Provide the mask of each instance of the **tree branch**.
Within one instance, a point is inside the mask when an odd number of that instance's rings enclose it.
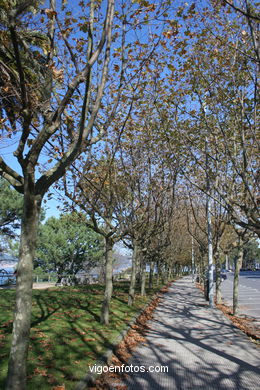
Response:
[[[1,156],[0,159],[0,175],[8,181],[18,192],[23,194],[23,188],[24,182],[23,177],[18,174],[4,162],[4,161]]]
[[[257,21],[260,21],[260,17],[249,12],[249,10],[245,11],[242,9],[237,7],[231,2],[227,0],[224,0],[224,2],[236,11],[240,13],[248,18],[253,19]]]
[[[39,154],[46,141],[56,130],[60,126],[61,115],[79,83],[85,80],[94,62],[93,61],[99,57],[107,36],[107,42],[101,82],[98,91],[95,104],[90,118],[86,127],[85,128],[82,119],[80,124],[79,133],[77,137],[59,162],[52,168],[43,175],[41,177],[36,184],[37,192],[42,193],[46,192],[49,187],[64,174],[66,168],[82,151],[86,146],[85,142],[93,126],[101,101],[108,72],[108,65],[110,57],[110,50],[114,9],[114,0],[109,0],[107,10],[106,20],[103,31],[102,37],[99,45],[97,49],[90,59],[84,71],[74,78],[67,91],[56,112],[53,117],[54,123],[53,125],[49,127],[45,124],[45,129],[39,134],[27,156],[28,160],[32,160],[32,162],[36,162]]]

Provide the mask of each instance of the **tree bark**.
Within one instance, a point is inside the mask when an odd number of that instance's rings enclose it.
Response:
[[[159,272],[160,268],[159,261],[157,261],[156,266],[157,270],[156,279],[156,284],[158,287],[160,280],[160,276]]]
[[[180,276],[180,264],[178,263],[176,263],[176,270],[177,276]]]
[[[99,283],[101,284],[105,284],[106,267],[106,239],[104,236],[103,239],[104,255],[102,257],[102,262],[100,267],[99,278]]]
[[[199,283],[202,284],[204,283],[205,274],[204,257],[202,253],[201,253],[200,257],[199,268]]]
[[[109,324],[109,320],[110,304],[112,295],[113,287],[113,251],[113,241],[110,237],[106,237],[106,246],[105,255],[106,265],[105,286],[105,291],[103,303],[101,313],[101,323],[107,325]]]
[[[215,263],[216,281],[216,302],[217,304],[221,304],[222,303],[221,286],[221,277],[220,273],[221,271],[220,260],[220,256],[219,251],[217,248],[215,255]]]
[[[173,272],[172,267],[169,263],[167,266],[167,280],[168,282],[172,280],[173,276]]]
[[[146,294],[145,287],[146,289],[146,263],[144,257],[142,257],[141,262],[141,296],[145,296]]]
[[[164,284],[164,280],[165,276],[163,269],[163,266],[161,262],[158,262],[158,277],[159,283],[160,281],[163,285]]]
[[[11,347],[8,370],[6,390],[26,390],[26,361],[28,352],[30,328],[31,324],[32,291],[33,275],[33,263],[35,252],[42,197],[34,195],[30,190],[27,180],[25,180],[24,199],[24,212],[21,227],[21,231],[19,255],[19,260],[17,270],[16,293],[16,301],[15,305]]]
[[[233,289],[233,315],[237,315],[238,313],[238,295],[239,277],[239,273],[242,265],[243,259],[243,247],[241,241],[241,239],[239,237],[238,255],[235,259],[235,268],[234,272]]]
[[[165,263],[164,266],[165,282],[167,283],[169,280],[169,267],[168,263]]]
[[[230,269],[229,262],[228,254],[225,254],[225,269],[228,270]]]
[[[131,278],[130,283],[128,299],[128,305],[131,307],[134,301],[135,290],[136,280],[136,276],[138,257],[138,246],[136,242],[134,242],[134,248],[132,260]]]
[[[214,306],[214,287],[213,266],[213,242],[212,231],[211,210],[211,205],[212,201],[209,194],[207,194],[206,208],[207,220],[207,228],[208,250],[208,290],[209,306],[213,308]],[[209,183],[209,179],[207,178],[208,191],[210,191]],[[208,153],[207,155],[206,159],[207,157],[208,159]]]
[[[195,263],[194,248],[194,239],[192,236],[191,242],[192,246],[191,250],[191,254],[192,270],[192,281],[194,284],[195,278]]]

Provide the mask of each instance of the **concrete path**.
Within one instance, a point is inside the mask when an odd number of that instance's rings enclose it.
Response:
[[[129,363],[132,367],[132,371],[129,375],[126,384],[129,390],[149,389],[190,390],[260,390],[260,348],[255,345],[218,310],[209,308],[201,293],[192,283],[190,277],[186,277],[174,283],[156,310],[154,320],[150,322],[151,329],[148,333],[146,343],[140,345],[135,351]],[[168,372],[149,372],[151,365],[153,370],[158,371],[158,366],[168,366]],[[144,365],[146,372],[136,372]]]

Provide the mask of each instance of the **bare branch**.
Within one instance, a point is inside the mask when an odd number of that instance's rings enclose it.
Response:
[[[241,8],[236,7],[233,3],[234,2],[227,1],[229,0],[224,0],[224,2],[236,11],[240,13],[248,18],[258,21],[260,21],[260,17],[257,15],[251,13],[249,9],[246,10],[248,11],[246,11]]]
[[[23,193],[23,186],[24,182],[23,177],[18,174],[4,162],[4,161],[1,156],[0,159],[0,175],[6,179],[19,193]]]
[[[82,82],[85,81],[88,76],[92,66],[101,52],[106,40],[107,40],[103,70],[101,81],[99,86],[95,104],[92,111],[91,116],[85,129],[83,119],[80,123],[79,134],[68,150],[57,164],[47,172],[38,180],[37,185],[39,191],[44,193],[50,186],[53,183],[63,175],[67,166],[79,155],[86,146],[85,142],[87,139],[93,126],[101,101],[108,72],[108,65],[110,57],[110,50],[114,9],[114,0],[109,0],[108,5],[106,19],[101,40],[96,50],[91,57],[83,72],[76,76],[70,85],[65,95],[53,117],[54,124],[50,125],[46,124],[42,132],[40,133],[27,156],[27,159],[33,162],[37,161],[38,156],[47,139],[54,133],[60,125],[61,116],[64,111],[66,106],[78,85]]]

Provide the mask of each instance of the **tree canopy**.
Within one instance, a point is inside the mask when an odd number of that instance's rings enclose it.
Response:
[[[109,302],[112,292],[112,247],[117,239],[122,239],[133,251],[132,280],[139,271],[144,287],[146,266],[150,265],[151,277],[156,261],[158,273],[170,275],[172,271],[189,262],[189,253],[196,252],[201,275],[206,268],[207,238],[212,237],[215,262],[219,265],[236,240],[241,260],[242,245],[253,236],[260,234],[259,193],[259,20],[256,1],[181,1],[162,0],[156,3],[144,0],[117,2],[112,0],[83,2],[51,0],[47,2],[2,1],[0,33],[1,141],[13,152],[13,158],[0,157],[0,173],[23,197],[23,209],[20,248],[20,260],[17,271],[17,297],[7,389],[25,389],[25,358],[28,345],[30,323],[32,274],[42,201],[52,185],[62,197],[69,196],[64,202],[66,210],[73,209],[87,214],[85,222],[106,238],[107,287],[104,301]],[[49,257],[62,258],[60,245],[53,245]],[[65,270],[76,269],[69,250],[65,257],[68,261]],[[62,222],[52,219],[43,229],[55,230],[54,225]],[[65,235],[57,235],[57,242],[68,243]],[[41,232],[47,245],[48,232]],[[105,314],[108,322],[109,304]],[[239,260],[236,270],[239,274]]]
[[[17,230],[20,226],[23,208],[23,201],[22,196],[18,194],[15,190],[11,188],[10,184],[4,179],[0,178],[0,205],[1,203],[0,210],[0,234],[6,236],[10,237],[14,237],[18,232]]]
[[[76,273],[83,270],[87,273],[92,268],[99,265],[103,254],[103,244],[100,236],[87,227],[83,217],[74,213],[61,215],[59,218],[51,217],[45,223],[40,226],[37,248],[37,259],[35,265],[39,266],[46,272],[54,272],[58,274],[58,278],[69,276],[75,276]]]

